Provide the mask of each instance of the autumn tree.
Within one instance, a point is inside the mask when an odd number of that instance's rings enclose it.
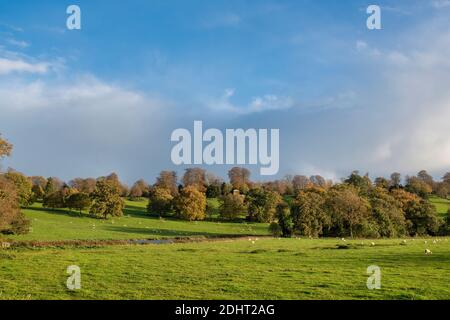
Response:
[[[76,178],[70,181],[69,182],[69,186],[76,189],[78,192],[88,194],[92,193],[95,189],[96,181],[94,178],[85,178],[87,179],[80,178]]]
[[[308,177],[303,175],[295,175],[292,180],[293,188],[294,189],[294,193],[297,193],[304,189],[312,185]]]
[[[0,234],[21,234],[29,232],[30,223],[20,211],[19,198],[15,184],[10,180],[5,177],[0,175]],[[12,150],[12,145],[0,137],[0,160],[10,155]]]
[[[90,209],[90,213],[95,216],[104,218],[105,219],[109,216],[123,216],[124,201],[121,197],[121,187],[117,180],[113,179],[101,179],[97,181],[95,189],[91,196],[92,204]]]
[[[174,197],[172,195],[170,190],[166,188],[157,186],[151,189],[149,197],[149,202],[147,207],[147,211],[151,214],[157,214],[160,216],[164,216],[168,215],[172,212],[173,208],[173,201]]]
[[[185,174],[183,176],[183,185],[184,187],[193,186],[197,188],[200,192],[205,192],[206,190],[206,172],[204,169],[198,168],[189,168],[185,170]]]
[[[176,196],[178,194],[177,175],[175,171],[161,171],[157,180],[155,184],[155,186],[169,190],[172,196]]]
[[[233,167],[232,169],[228,171],[228,175],[230,182],[234,189],[239,189],[242,193],[243,189],[249,190],[250,176],[251,174],[249,170],[245,168],[239,167]]]
[[[192,185],[182,188],[180,193],[175,199],[175,211],[178,217],[182,219],[191,221],[196,220],[202,220],[205,218],[206,204],[206,198],[205,194],[198,190],[197,186]]]
[[[15,186],[19,201],[19,206],[26,207],[32,204],[34,200],[33,196],[31,180],[21,173],[16,171],[9,170],[5,175],[5,178],[12,182]]]

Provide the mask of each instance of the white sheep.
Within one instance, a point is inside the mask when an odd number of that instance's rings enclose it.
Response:
[[[2,242],[1,244],[2,248],[10,248],[10,243],[6,242]]]
[[[375,243],[373,242],[371,242],[371,246],[375,246]]]
[[[425,254],[427,255],[431,255],[432,254],[431,250],[427,249],[425,249]]]

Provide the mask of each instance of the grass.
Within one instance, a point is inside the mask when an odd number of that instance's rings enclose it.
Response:
[[[430,202],[434,204],[439,215],[444,216],[445,216],[450,208],[450,200],[437,197],[438,196],[431,196],[430,198]]]
[[[399,240],[375,240],[375,246],[370,246],[367,240],[362,245],[361,240],[347,241],[344,250],[338,248],[342,241],[335,239],[312,240],[308,239],[271,239],[266,238],[253,241],[239,240],[142,246],[134,245],[93,248],[39,249],[16,249],[0,250],[0,299],[450,299],[450,285],[447,279],[450,268],[450,243],[446,238],[434,243],[430,240],[407,240],[406,244]],[[81,291],[69,291],[66,287],[67,275],[66,270],[69,265],[78,265],[81,269]],[[370,264],[382,268],[381,290],[368,290],[366,286],[367,276],[366,271]],[[433,251],[433,255],[424,255],[425,247]]]
[[[35,240],[42,241],[65,240],[111,240],[200,236],[247,235],[251,240],[227,240],[153,245],[109,245],[104,243],[96,247],[87,245],[32,248],[28,247],[0,248],[0,300],[5,299],[450,299],[450,285],[447,279],[450,268],[450,242],[447,238],[366,240],[351,240],[346,242],[336,239],[292,239],[256,238],[267,234],[267,224],[226,223],[213,221],[189,222],[153,217],[145,212],[146,201],[127,201],[124,217],[111,219],[104,221],[66,210],[51,211],[43,208],[38,203],[24,212],[32,221],[33,231],[27,235],[9,237],[13,240]],[[70,291],[66,288],[67,268],[70,264],[81,267],[82,289],[78,291]],[[368,290],[366,286],[367,276],[366,270],[369,265],[378,265],[382,271],[381,290]],[[432,198],[440,214],[445,213],[450,201]],[[430,249],[434,254],[425,256],[424,249]],[[218,203],[213,201],[211,205],[217,207]]]
[[[17,236],[9,236],[8,238],[14,240],[37,240],[44,241],[67,240],[94,240],[142,239],[155,238],[207,236],[246,235],[268,235],[268,225],[256,223],[238,223],[214,221],[189,222],[168,218],[161,219],[155,216],[150,216],[146,211],[146,201],[127,201],[123,217],[113,218],[106,220],[91,218],[85,212],[80,216],[78,212],[66,210],[50,210],[44,208],[38,203],[27,209],[22,210],[32,223],[32,229],[29,234]]]

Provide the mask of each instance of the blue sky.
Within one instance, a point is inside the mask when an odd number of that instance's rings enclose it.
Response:
[[[205,127],[228,128],[279,128],[281,137],[280,178],[285,174],[320,174],[336,180],[355,169],[377,175],[398,171],[411,174],[425,168],[438,177],[450,169],[450,127],[445,119],[450,118],[450,66],[447,58],[450,52],[450,0],[350,1],[313,0],[307,1],[49,1],[0,1],[0,98],[0,133],[15,144],[14,156],[3,164],[32,175],[58,176],[66,180],[78,176],[96,176],[115,171],[128,183],[142,177],[152,182],[158,171],[168,168],[182,172],[183,167],[174,167],[170,160],[170,132],[179,127],[192,128],[193,120],[203,120]],[[72,4],[80,5],[82,15],[82,30],[72,31],[66,29],[66,7]],[[378,4],[382,9],[382,30],[367,30],[365,9],[371,4]],[[207,169],[223,176],[230,167],[215,166]],[[256,179],[257,168],[251,168]]]

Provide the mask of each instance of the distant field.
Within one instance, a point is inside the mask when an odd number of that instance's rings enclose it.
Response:
[[[375,246],[371,246],[369,241],[347,241],[351,246],[347,249],[338,249],[336,245],[344,243],[336,239],[258,239],[238,240],[181,244],[112,246],[96,248],[38,249],[16,249],[0,250],[0,299],[450,299],[450,285],[448,279],[450,268],[450,243],[446,238],[433,243],[433,239],[407,240],[406,245],[400,240],[375,240]],[[69,291],[66,287],[68,265],[78,265],[81,269],[81,291]],[[366,286],[367,275],[366,271],[369,264],[381,267],[381,290],[368,290]],[[432,255],[423,254],[426,247],[433,251]]]
[[[35,204],[30,208],[22,210],[32,223],[32,229],[29,234],[17,236],[7,236],[14,240],[49,240],[121,239],[165,238],[170,237],[236,235],[268,235],[268,225],[255,223],[238,223],[209,221],[189,222],[167,218],[161,219],[159,217],[151,216],[146,212],[147,201],[126,201],[126,206],[123,217],[105,220],[92,218],[85,212],[81,216],[76,212],[71,212],[67,210],[51,210],[42,208],[41,204]],[[212,205],[218,205],[213,200]]]
[[[446,215],[448,211],[450,208],[450,201],[449,199],[445,199],[434,196],[432,196],[431,198],[430,196],[430,201],[434,204],[439,215],[440,214],[442,216]]]

